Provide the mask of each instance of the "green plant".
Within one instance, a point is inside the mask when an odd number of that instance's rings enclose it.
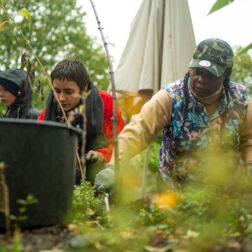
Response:
[[[19,252],[23,251],[23,248],[22,241],[20,232],[17,228],[14,233],[13,239],[12,248],[11,252]]]
[[[234,57],[234,64],[231,79],[232,80],[245,85],[248,87],[249,93],[251,96],[252,94],[252,59],[251,54],[247,51],[241,54],[240,52],[244,49],[241,47],[236,47],[234,51],[235,56]]]
[[[28,220],[27,211],[29,207],[30,206],[37,203],[38,201],[38,199],[32,195],[30,194],[29,193],[25,199],[17,199],[17,203],[19,204],[18,214],[16,215],[10,215],[10,219],[13,221],[14,221],[16,227],[18,227],[18,223],[22,221]]]
[[[104,203],[102,195],[96,195],[96,192],[94,188],[89,181],[82,181],[80,185],[76,186],[75,185],[73,197],[72,209],[67,219],[67,222],[78,224],[83,224],[87,221],[92,219],[93,220],[94,220],[100,216],[102,216],[104,209]]]
[[[4,245],[0,245],[0,252],[6,252],[7,250],[6,246]]]

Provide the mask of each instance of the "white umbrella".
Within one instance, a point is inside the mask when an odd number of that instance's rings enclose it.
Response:
[[[147,100],[165,84],[176,80],[183,77],[186,71],[196,45],[189,8],[187,0],[143,0],[143,1],[131,25],[131,30],[125,47],[117,68],[114,74],[116,89],[121,94],[121,104],[125,106],[126,116],[128,111],[132,113],[139,111],[142,104]],[[142,194],[144,195],[145,191],[146,175],[149,157],[149,147],[145,153],[145,159],[143,179],[143,189]],[[127,101],[131,102],[130,106]]]
[[[157,91],[165,84],[182,77],[185,73],[195,48],[195,40],[191,18],[187,0],[143,0],[143,1],[131,25],[131,29],[128,40],[125,47],[117,68],[115,72],[115,82],[117,91],[126,91],[132,93],[138,93],[138,91],[147,90]]]

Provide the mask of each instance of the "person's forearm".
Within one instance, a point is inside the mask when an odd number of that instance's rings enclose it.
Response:
[[[149,101],[144,105],[140,113],[133,116],[129,124],[124,127],[123,131],[119,134],[118,139],[118,148],[119,152],[118,159],[121,167],[125,166],[129,160],[131,158],[142,151],[149,145],[153,138],[163,127],[169,123],[171,116],[171,103],[168,94],[165,90],[161,90]],[[110,164],[114,165],[114,153],[111,159]]]

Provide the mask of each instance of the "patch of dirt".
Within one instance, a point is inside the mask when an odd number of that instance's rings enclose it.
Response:
[[[20,232],[22,248],[22,252],[35,252],[52,250],[57,251],[65,251],[68,247],[68,242],[71,236],[68,230],[65,226],[61,225],[46,227],[38,229],[28,230],[24,230]],[[5,246],[8,252],[13,246],[14,242],[13,237],[7,242],[5,234],[0,234],[0,242],[1,246]]]

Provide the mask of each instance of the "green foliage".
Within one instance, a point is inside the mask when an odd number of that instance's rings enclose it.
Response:
[[[17,202],[19,206],[19,211],[17,215],[10,215],[10,219],[15,222],[15,225],[18,226],[18,222],[24,221],[28,219],[27,212],[28,209],[30,205],[36,204],[38,201],[38,199],[34,197],[35,196],[29,194],[25,199],[17,199]]]
[[[208,14],[208,15],[228,5],[232,3],[233,2],[235,1],[233,0],[217,0],[211,8]]]
[[[6,112],[6,108],[2,102],[0,102],[0,117],[2,117]]]
[[[113,252],[122,251],[144,251],[141,245],[148,241],[148,236],[146,231],[141,234],[137,233],[139,232],[131,229],[125,230],[116,229],[111,232],[105,231],[101,231],[89,233],[85,233],[73,239],[71,248],[67,251],[73,252],[90,251],[88,252],[103,251],[109,251]]]
[[[21,236],[20,230],[16,229],[14,232],[13,236],[12,241],[11,243],[7,241],[2,244],[0,244],[0,252],[22,252],[23,250],[23,246]]]
[[[235,49],[234,64],[231,79],[232,80],[242,84],[244,84],[248,87],[250,95],[251,93],[252,95],[252,58],[248,51],[246,52],[240,53],[243,49],[240,47],[239,47]]]
[[[104,225],[102,229],[98,226],[92,229],[88,228],[84,229],[81,235],[77,237],[73,246],[76,250],[72,251],[80,251],[85,249],[89,251],[119,251],[186,251],[190,252],[249,251],[252,245],[251,241],[252,235],[251,178],[242,169],[238,174],[231,169],[230,164],[224,154],[222,159],[215,157],[213,160],[209,159],[209,164],[205,166],[205,171],[200,177],[199,181],[194,180],[184,184],[175,192],[170,190],[160,194],[151,194],[139,204],[135,205],[123,205],[112,209],[110,222],[113,224],[108,227]],[[130,188],[124,187],[121,193],[126,193]],[[104,219],[104,212],[101,212],[102,216],[96,220]],[[235,250],[232,250],[235,244]],[[227,160],[226,164],[223,160]]]
[[[245,176],[235,176],[235,183],[231,181],[230,185],[201,183],[196,183],[185,185],[181,191],[177,192],[178,198],[174,205],[165,204],[161,206],[154,199],[159,195],[153,195],[147,199],[143,200],[137,207],[130,205],[112,206],[111,213],[104,212],[103,201],[103,195],[96,197],[95,191],[89,182],[84,182],[74,188],[73,210],[69,221],[78,227],[77,232],[75,230],[69,243],[70,246],[67,251],[152,251],[169,251],[174,252],[178,251],[197,252],[201,252],[240,251],[249,252],[252,245],[252,232],[251,181]],[[104,221],[109,214],[112,225],[104,225]],[[17,237],[17,246],[21,247],[21,240]],[[158,196],[167,195],[168,192],[163,193]]]
[[[74,187],[73,203],[71,212],[67,219],[67,223],[68,222],[80,225],[84,224],[86,221],[90,220],[94,220],[99,216],[101,216],[104,210],[104,204],[103,200],[102,195],[100,195],[96,197],[96,193],[95,190],[92,185],[88,181],[84,181],[79,185]]]
[[[177,248],[187,251],[226,251],[225,249],[232,248],[233,244],[237,243],[236,247],[239,248],[250,245],[249,239],[251,239],[252,232],[251,232],[252,210],[251,206],[244,207],[244,195],[237,186],[235,194],[233,188],[228,192],[224,193],[219,190],[222,189],[212,185],[206,186],[193,186],[187,187],[184,191],[180,193],[180,199],[178,203],[175,207],[159,208],[152,204],[149,209],[141,209],[138,217],[139,224],[146,226],[155,226],[156,232],[152,234],[154,238],[158,233],[166,234],[166,240],[174,245],[172,247],[175,252]],[[249,188],[246,194],[250,194]]]
[[[153,173],[157,173],[158,167],[158,162],[160,149],[161,139],[159,136],[151,145],[150,147],[149,164],[149,170]]]
[[[2,245],[0,245],[0,252],[6,252],[7,250],[6,246]]]
[[[241,54],[245,53],[249,50],[252,49],[252,43],[251,43],[248,45],[239,52],[239,54]]]
[[[22,53],[26,52],[29,60],[35,73],[36,77],[34,85],[36,86],[35,90],[37,94],[40,93],[37,89],[42,89],[46,96],[49,86],[34,56],[28,47],[25,41],[8,17],[8,15],[12,17],[18,25],[29,42],[46,70],[49,74],[55,63],[66,57],[77,57],[85,62],[89,70],[91,77],[95,84],[105,89],[109,82],[106,57],[102,47],[97,45],[97,42],[87,34],[84,21],[85,14],[81,8],[77,6],[76,0],[66,0],[63,2],[59,0],[21,0],[17,1],[6,1],[5,8],[0,9],[1,36],[0,37],[0,66],[1,70],[8,68],[20,68],[20,60]],[[39,100],[35,104],[40,107]]]
[[[20,233],[19,229],[18,231],[17,229],[14,233],[13,243],[11,252],[19,252],[23,251],[22,241]]]

